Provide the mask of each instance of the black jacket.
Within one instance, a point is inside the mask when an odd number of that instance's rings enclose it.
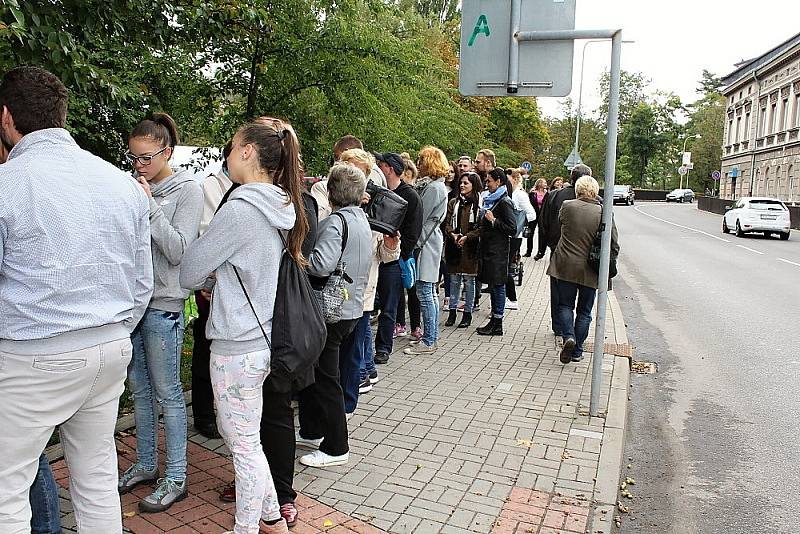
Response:
[[[403,182],[393,191],[403,198],[408,204],[406,214],[400,226],[399,231],[401,236],[400,241],[400,254],[402,258],[406,260],[411,257],[421,234],[423,222],[422,217],[423,214],[421,201],[417,192],[410,186]]]
[[[559,212],[564,201],[568,200],[572,200],[576,198],[574,187],[570,184],[566,184],[563,188],[549,193],[541,209],[540,218],[540,230],[543,240],[540,240],[538,254],[544,255],[546,246],[550,247],[552,252],[555,249],[560,238],[561,232],[559,220]]]
[[[506,284],[508,276],[508,260],[510,244],[510,238],[516,234],[516,219],[514,214],[513,203],[508,195],[504,195],[495,205],[492,210],[496,220],[492,225],[485,217],[481,220],[480,227],[479,262],[479,279],[490,285]]]

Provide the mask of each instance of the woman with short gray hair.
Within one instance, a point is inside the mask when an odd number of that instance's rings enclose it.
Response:
[[[602,207],[598,199],[599,184],[592,176],[582,176],[574,184],[577,199],[564,201],[559,213],[561,237],[552,255],[547,274],[556,281],[553,290],[557,291],[558,299],[557,319],[562,329],[563,346],[560,356],[561,363],[578,362],[582,359],[584,342],[588,336],[591,317],[598,281],[598,273],[592,269],[588,263],[588,257],[601,221]],[[616,227],[612,224],[612,254],[617,254],[619,250]]]
[[[299,393],[299,420],[300,424],[298,444],[318,449],[299,458],[301,464],[313,467],[323,467],[346,464],[349,458],[348,435],[343,393],[339,379],[340,345],[348,337],[363,314],[363,301],[372,255],[372,236],[368,220],[360,205],[366,186],[366,178],[362,170],[348,163],[338,163],[329,170],[327,185],[332,213],[319,224],[316,244],[308,259],[312,284],[319,289],[342,261],[345,265],[347,298],[342,306],[341,320],[328,325],[325,345],[314,370],[315,383]]]

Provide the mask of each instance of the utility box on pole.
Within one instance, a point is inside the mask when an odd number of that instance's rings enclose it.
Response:
[[[574,44],[573,39],[520,43],[516,64],[519,75],[518,82],[512,75],[513,68],[510,64],[513,45],[511,36],[521,29],[528,31],[574,30],[575,24],[576,0],[521,0],[518,14],[512,8],[513,0],[462,0],[462,30],[460,51],[459,90],[464,96],[516,96],[563,97],[571,94]]]

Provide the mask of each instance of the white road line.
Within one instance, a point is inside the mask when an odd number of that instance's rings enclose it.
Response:
[[[790,264],[795,266],[800,267],[800,263],[798,263],[782,258],[779,257],[778,260],[779,261]]]
[[[756,253],[762,255],[764,255],[764,252],[759,251],[739,244],[738,243],[737,247]]]
[[[647,213],[643,211],[638,207],[633,207],[636,211],[646,216],[651,218],[665,223],[671,225],[710,237],[719,241],[728,243],[731,241],[720,237],[701,230],[689,227],[672,222],[655,216]]]

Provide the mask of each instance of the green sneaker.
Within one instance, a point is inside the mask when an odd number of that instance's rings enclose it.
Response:
[[[159,473],[157,467],[151,470],[147,469],[138,463],[134,463],[119,477],[118,486],[118,491],[120,495],[126,494],[139,485],[143,483],[152,482],[158,479]]]
[[[139,509],[141,512],[152,513],[162,512],[170,508],[173,504],[186,498],[188,495],[186,480],[181,481],[177,481],[167,478],[160,478],[154,492],[139,502]]]

